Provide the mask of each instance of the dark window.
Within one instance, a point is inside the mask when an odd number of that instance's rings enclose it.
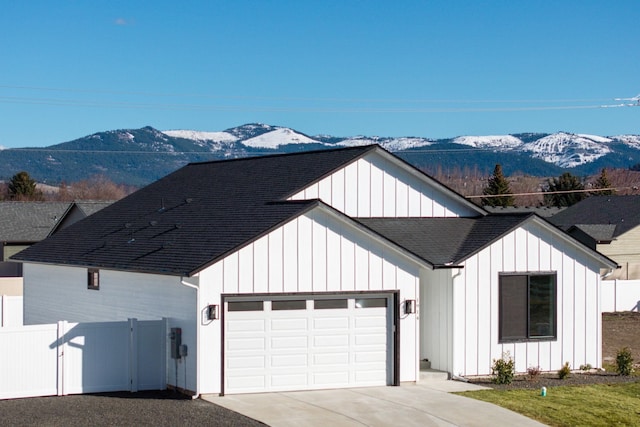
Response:
[[[348,299],[319,299],[314,301],[314,309],[343,309],[348,307]]]
[[[88,281],[87,283],[88,289],[99,290],[99,270],[97,269],[89,269],[88,272]]]
[[[263,311],[263,301],[235,301],[228,303],[228,311],[232,312],[233,311]]]
[[[542,339],[556,339],[556,273],[532,273],[530,274],[505,274],[499,276],[499,338],[501,342],[518,341]]]
[[[365,308],[386,307],[387,305],[387,298],[359,298],[355,300],[355,308]]]
[[[306,300],[273,300],[272,303],[272,310],[276,311],[279,310],[306,310]]]

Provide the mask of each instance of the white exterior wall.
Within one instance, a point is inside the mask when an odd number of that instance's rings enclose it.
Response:
[[[453,197],[449,191],[442,191],[425,176],[410,172],[406,167],[402,167],[374,152],[339,170],[291,197],[290,200],[299,200],[320,199],[327,204],[351,217],[460,217],[475,216],[479,214]]]
[[[182,327],[182,343],[188,346],[189,354],[176,365],[173,359],[168,360],[167,384],[176,386],[176,366],[178,375],[177,386],[192,391],[196,391],[196,291],[180,284],[181,277],[100,270],[100,290],[87,289],[87,268],[43,265],[25,263],[23,268],[24,284],[24,325],[54,323],[60,320],[80,322],[122,321],[132,317],[141,320],[155,320],[168,317],[169,327]]]
[[[490,375],[492,362],[508,351],[515,361],[517,372],[526,372],[528,367],[537,366],[544,371],[556,371],[567,361],[573,369],[588,363],[595,367],[601,367],[601,312],[599,300],[599,266],[576,248],[553,236],[549,231],[531,222],[510,233],[487,248],[465,261],[464,266],[453,278],[453,334],[452,375]],[[557,271],[557,339],[552,341],[534,341],[518,343],[498,343],[499,316],[498,309],[499,273],[522,272],[538,272]]]
[[[314,293],[356,291],[400,290],[400,301],[407,299],[419,300],[419,265],[413,263],[390,247],[375,240],[366,234],[339,220],[322,209],[317,209],[297,218],[208,268],[200,274],[201,296],[201,311],[209,304],[221,304],[221,294],[286,293],[299,292]],[[201,325],[202,360],[201,369],[201,393],[219,393],[221,384],[221,321],[203,321]],[[400,381],[416,381],[419,369],[418,348],[419,342],[418,315],[401,315],[400,326]]]
[[[424,269],[421,273],[420,304],[421,326],[422,334],[420,344],[420,360],[427,359],[431,362],[431,368],[447,372],[452,372],[453,332],[453,298],[452,275],[457,273],[458,269],[453,270],[447,269],[432,270]]]

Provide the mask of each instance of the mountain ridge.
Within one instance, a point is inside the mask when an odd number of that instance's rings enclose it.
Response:
[[[257,123],[251,123],[219,131],[173,130],[161,131],[149,126],[138,129],[122,129],[99,132],[70,141],[40,148],[7,149],[0,151],[0,178],[5,180],[21,170],[26,170],[36,180],[49,183],[72,182],[100,174],[117,183],[145,185],[190,162],[374,144],[378,144],[419,168],[430,171],[443,167],[449,170],[470,168],[488,174],[498,162],[507,175],[519,173],[537,176],[556,176],[566,170],[576,175],[596,174],[602,167],[625,168],[640,163],[640,135],[604,136],[563,132],[550,133],[520,133],[503,135],[467,136],[439,139],[410,136],[401,137],[308,135],[288,127]]]

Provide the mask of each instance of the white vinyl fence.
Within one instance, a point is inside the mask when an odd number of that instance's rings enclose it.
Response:
[[[130,320],[123,322],[78,323],[60,322],[56,324],[4,327],[0,331],[0,399],[115,391],[131,391],[161,389],[166,388],[166,354],[167,320],[145,321]]]
[[[21,326],[23,323],[23,296],[14,296],[0,295],[0,327],[11,326]]]
[[[601,304],[603,312],[638,311],[640,311],[640,280],[602,280]]]

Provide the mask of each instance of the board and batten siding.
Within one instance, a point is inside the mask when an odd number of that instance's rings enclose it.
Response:
[[[516,372],[526,372],[529,367],[538,367],[543,371],[557,371],[567,361],[574,370],[584,364],[601,367],[602,357],[601,314],[599,298],[599,265],[570,243],[559,238],[538,224],[530,221],[466,260],[463,268],[452,272],[453,305],[451,315],[453,343],[452,348],[452,374],[467,376],[491,374],[491,367],[494,359],[499,359],[507,351],[514,360]],[[498,311],[499,293],[499,273],[557,272],[557,339],[548,341],[535,341],[512,343],[499,343],[499,315]]]
[[[87,268],[24,263],[24,317],[25,325],[46,324],[64,320],[71,322],[97,322],[122,321],[132,317],[141,320],[156,320],[168,317],[169,327],[182,327],[182,343],[187,345],[190,351],[187,357],[179,363],[177,386],[192,391],[196,390],[196,291],[181,284],[181,277],[126,272],[100,269],[100,290],[87,289]],[[176,367],[172,360],[167,365],[167,383],[176,386]]]
[[[288,199],[299,200],[320,199],[327,204],[351,217],[455,217],[478,216],[477,212],[453,197],[450,190],[445,191],[426,176],[414,171],[409,171],[406,167],[402,167],[377,153],[372,152],[304,189]]]
[[[418,299],[420,265],[388,245],[358,229],[321,208],[317,208],[294,219],[218,262],[200,273],[201,301],[203,311],[207,304],[221,304],[221,294],[254,294],[317,293],[400,290],[399,300]],[[207,355],[201,366],[201,393],[219,393],[221,382],[221,320],[201,323],[201,342]],[[400,381],[415,381],[419,368],[418,350],[419,336],[417,314],[401,315],[400,326]]]

